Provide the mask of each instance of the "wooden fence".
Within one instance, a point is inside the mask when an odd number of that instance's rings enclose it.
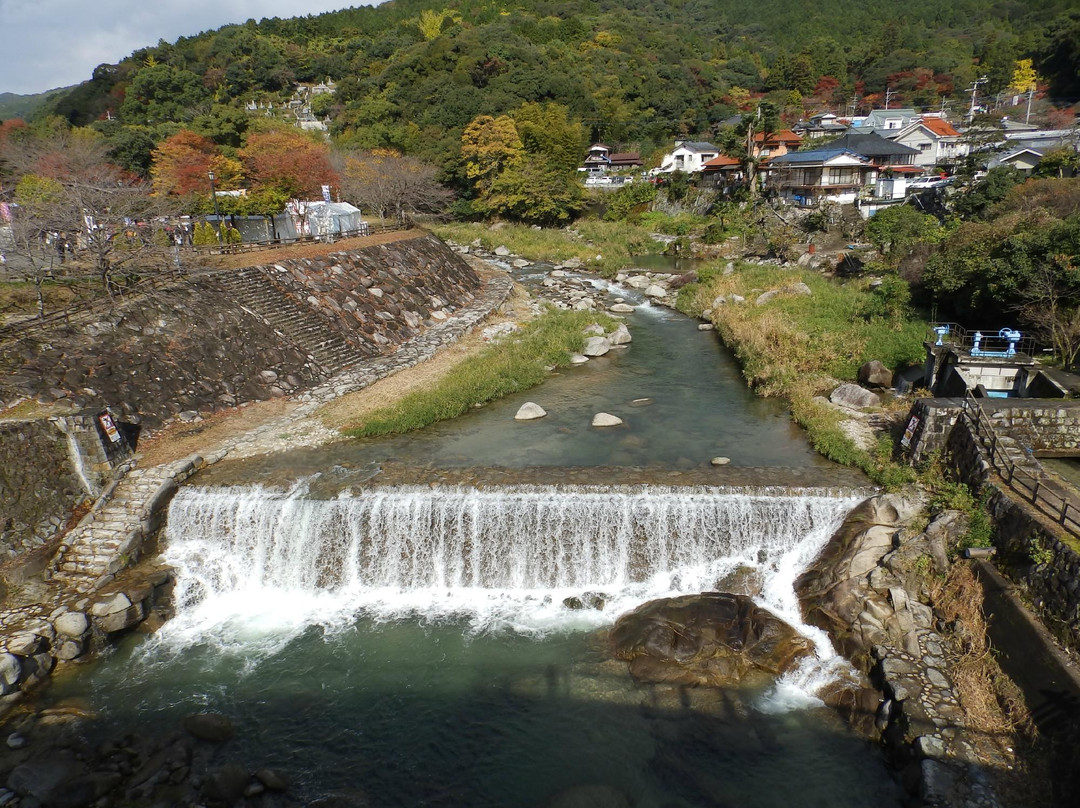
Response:
[[[963,415],[968,421],[975,436],[989,455],[990,463],[1002,479],[1014,492],[1033,505],[1046,516],[1060,525],[1073,536],[1080,537],[1080,506],[1064,487],[1052,480],[1035,475],[1013,462],[1006,453],[996,431],[979,403],[968,390],[963,399]]]

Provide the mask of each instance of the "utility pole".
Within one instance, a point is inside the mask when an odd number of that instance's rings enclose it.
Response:
[[[888,111],[891,98],[895,93],[890,89],[892,88],[887,87],[885,97],[885,106],[883,107]]]
[[[988,80],[985,75],[974,81],[971,87],[967,91],[971,93],[971,100],[968,118],[969,126],[975,115],[977,93],[980,85],[986,83]]]
[[[1034,88],[1029,88],[1027,95],[1027,105],[1025,119],[1025,124],[1028,124],[1030,121],[1032,101],[1034,92]]]
[[[213,170],[209,170],[208,175],[211,186],[212,199],[216,222],[216,230],[219,247],[223,242],[221,227],[221,219],[216,195],[215,180],[215,174]]]
[[[941,96],[940,111],[940,116],[944,119],[945,115],[947,104],[946,99],[944,95]]]

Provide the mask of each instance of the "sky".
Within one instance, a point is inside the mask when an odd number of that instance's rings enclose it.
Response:
[[[241,23],[251,18],[304,16],[347,7],[371,4],[358,0],[0,0],[0,92],[30,94],[89,80],[94,69],[101,63],[116,63],[138,48],[156,44],[163,39],[169,42],[232,23]]]

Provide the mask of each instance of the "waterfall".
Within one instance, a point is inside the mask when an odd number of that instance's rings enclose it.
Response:
[[[178,601],[182,608],[210,598],[232,597],[288,599],[389,610],[469,612],[488,609],[494,601],[561,611],[565,595],[599,591],[611,606],[627,607],[664,594],[713,589],[724,575],[743,565],[760,571],[765,585],[764,599],[781,612],[797,612],[790,582],[817,553],[860,497],[853,491],[660,487],[516,487],[512,488],[420,487],[372,488],[326,500],[312,499],[303,484],[289,491],[260,488],[182,488],[169,507],[165,557],[178,571]]]

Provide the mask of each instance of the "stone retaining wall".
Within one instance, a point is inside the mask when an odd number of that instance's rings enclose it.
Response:
[[[1055,399],[1003,399],[983,398],[978,401],[994,429],[1000,436],[1010,436],[1042,455],[1067,455],[1080,454],[1080,401]],[[934,452],[943,450],[950,433],[962,410],[960,398],[920,398],[913,406],[909,416],[919,419],[908,448],[909,456],[913,462],[918,462]]]
[[[75,504],[89,495],[70,463],[66,436],[49,420],[0,424],[0,542],[0,561],[6,561],[22,553],[39,547],[52,536],[67,518]]]
[[[285,261],[260,268],[268,280],[295,300],[305,302],[314,314],[326,320],[329,325],[343,328],[350,341],[368,347],[370,353],[381,353],[410,339],[435,322],[447,319],[453,311],[471,301],[479,284],[478,277],[465,261],[434,236],[427,236],[375,246],[354,252]]]

